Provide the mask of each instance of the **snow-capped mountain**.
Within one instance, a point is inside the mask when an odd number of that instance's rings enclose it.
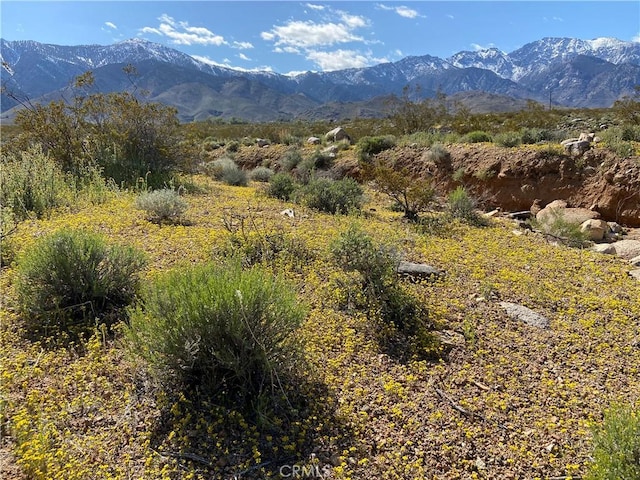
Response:
[[[103,91],[119,91],[129,86],[121,70],[124,65],[131,64],[138,69],[137,85],[150,93],[150,98],[177,106],[183,120],[213,116],[244,118],[248,120],[294,118],[303,112],[329,103],[344,102],[365,102],[381,96],[399,95],[407,85],[420,86],[419,95],[426,98],[438,91],[451,95],[460,92],[480,91],[522,99],[548,100],[550,90],[556,103],[569,106],[596,107],[608,106],[622,96],[632,94],[634,85],[640,84],[640,44],[609,38],[586,40],[567,38],[544,38],[508,53],[493,48],[477,51],[462,51],[446,59],[428,55],[408,57],[398,61],[365,68],[287,76],[269,72],[251,72],[235,70],[204,62],[172,48],[140,39],[133,39],[110,45],[58,46],[29,41],[0,41],[1,74],[3,86],[16,95],[33,100],[56,98],[56,92],[69,86],[75,77],[89,70],[94,72],[97,86]],[[2,94],[2,112],[16,106],[15,99]]]

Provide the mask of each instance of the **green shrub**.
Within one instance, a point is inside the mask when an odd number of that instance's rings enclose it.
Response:
[[[302,155],[298,149],[290,149],[283,154],[279,161],[281,169],[287,172],[292,170],[297,167],[302,160]]]
[[[233,404],[255,400],[258,395],[280,388],[280,381],[292,365],[291,361],[297,349],[291,336],[305,316],[305,311],[298,300],[292,287],[262,269],[243,270],[239,262],[231,262],[226,265],[204,264],[171,271],[159,277],[142,292],[140,304],[130,310],[130,327],[127,334],[135,352],[142,354],[159,373],[168,373],[188,383],[224,397]]]
[[[518,132],[506,132],[495,135],[494,140],[495,143],[500,146],[510,148],[515,147],[521,144],[522,140]]]
[[[374,180],[376,188],[393,200],[400,211],[404,213],[405,218],[415,222],[418,218],[418,215],[428,209],[433,200],[435,193],[429,180],[412,178],[411,174],[404,168],[399,170],[385,165],[377,165],[368,169],[367,174]]]
[[[146,211],[148,217],[151,221],[158,222],[167,221],[174,222],[178,222],[189,206],[186,201],[182,199],[177,191],[173,189],[162,189],[144,193],[137,198],[135,204],[136,208]]]
[[[558,140],[560,136],[559,132],[554,132],[550,130],[539,128],[523,128],[520,132],[521,140],[523,144],[535,144],[540,142],[549,141],[554,141]]]
[[[469,195],[465,188],[459,185],[454,191],[450,192],[447,198],[447,213],[453,218],[458,219],[471,224],[480,224],[482,219],[476,210],[475,202]]]
[[[222,173],[222,182],[228,185],[233,186],[243,186],[243,187],[248,185],[248,177],[247,172],[241,169],[236,166],[236,167],[225,168]]]
[[[447,149],[443,145],[439,143],[434,143],[427,152],[426,156],[426,160],[435,163],[436,165],[440,165],[444,163],[449,161],[451,155]]]
[[[377,245],[371,237],[353,224],[330,244],[330,250],[334,262],[347,272],[357,272],[361,279],[362,296],[350,291],[355,307],[366,310],[369,314],[383,322],[375,327],[375,335],[384,346],[396,350],[399,341],[398,334],[410,343],[392,353],[405,357],[415,355],[421,356],[433,354],[437,347],[437,341],[430,332],[428,313],[413,296],[406,292],[399,283],[397,275],[399,256],[395,249],[384,245]]]
[[[43,153],[41,147],[37,146],[3,160],[1,174],[0,204],[5,208],[10,208],[16,220],[22,220],[33,214],[40,217],[52,209],[66,203],[72,192],[70,181],[51,157]]]
[[[605,412],[603,424],[593,427],[594,461],[586,478],[588,480],[630,480],[640,478],[640,411],[630,406],[615,406]]]
[[[335,154],[320,150],[316,150],[307,160],[312,169],[328,169],[334,164]]]
[[[226,145],[226,149],[225,149],[227,152],[234,153],[238,152],[240,148],[240,143],[237,141],[231,141]]]
[[[18,260],[16,288],[21,311],[31,326],[36,329],[55,327],[63,329],[71,325],[91,326],[97,318],[108,323],[112,319],[108,316],[131,302],[138,286],[138,275],[145,263],[142,254],[129,247],[108,245],[101,236],[77,230],[61,230],[40,240]]]
[[[262,166],[258,166],[253,170],[251,172],[251,179],[255,181],[262,182],[269,182],[270,178],[274,175],[274,171],[267,167]]]
[[[491,142],[492,140],[491,135],[483,131],[472,131],[463,138],[466,143],[474,143]]]
[[[296,189],[296,184],[294,178],[288,173],[281,172],[274,175],[270,178],[266,195],[286,201],[290,200],[293,193]]]
[[[330,243],[330,251],[334,262],[347,271],[358,271],[363,277],[364,289],[374,296],[383,290],[385,286],[395,281],[396,270],[399,259],[397,252],[388,246],[376,245],[371,237],[354,224]]]
[[[361,138],[358,142],[358,146],[360,153],[360,159],[363,161],[368,161],[375,155],[385,150],[391,149],[396,146],[396,140],[394,136],[386,135],[388,136],[373,136],[375,137],[368,136]]]
[[[333,214],[340,213],[345,214],[352,210],[357,210],[361,208],[364,199],[362,187],[354,180],[349,178],[339,180],[321,179],[312,180],[309,184],[302,187],[298,190],[297,200],[309,207],[317,210]]]

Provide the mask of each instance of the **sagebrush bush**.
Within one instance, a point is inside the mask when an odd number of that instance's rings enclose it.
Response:
[[[473,131],[464,136],[464,141],[467,143],[474,143],[491,142],[492,140],[491,135],[483,131]]]
[[[281,389],[280,383],[289,368],[297,350],[292,335],[306,314],[291,286],[262,269],[243,270],[239,262],[230,262],[224,265],[206,264],[176,269],[156,278],[142,293],[140,303],[129,311],[130,324],[127,334],[134,351],[142,355],[161,374],[168,373],[189,384],[224,397],[233,404],[251,401],[264,392]]]
[[[285,201],[289,201],[297,187],[294,178],[288,173],[281,172],[274,175],[270,178],[267,190],[267,195]]]
[[[224,168],[221,179],[223,183],[232,186],[243,186],[243,187],[248,185],[248,176],[247,172],[237,167],[233,168]]]
[[[288,172],[292,170],[297,167],[302,160],[302,155],[298,149],[290,149],[285,152],[279,161],[280,166],[283,171]]]
[[[16,288],[20,309],[30,327],[38,330],[53,327],[64,329],[71,325],[91,326],[98,319],[109,323],[112,319],[108,314],[114,313],[131,302],[138,287],[139,274],[145,263],[143,255],[131,247],[109,244],[99,235],[78,230],[62,230],[41,239],[18,260]]]
[[[269,182],[270,178],[274,175],[274,171],[267,167],[259,166],[251,171],[250,175],[252,180],[260,182]]]
[[[210,175],[217,180],[221,180],[224,174],[225,170],[239,169],[237,165],[233,159],[227,156],[223,156],[204,165],[204,171],[209,175]]]
[[[587,244],[588,234],[582,231],[579,224],[568,221],[563,214],[563,209],[552,210],[551,214],[542,220],[531,219],[530,221],[534,227],[540,230],[544,233],[553,237],[565,244],[572,247],[583,247]]]
[[[510,148],[515,147],[521,144],[522,140],[520,134],[517,132],[502,132],[504,133],[499,133],[494,136],[494,142],[498,145],[504,147]]]
[[[297,190],[296,200],[311,208],[321,211],[334,214],[339,213],[347,214],[352,210],[358,210],[361,208],[364,198],[362,187],[354,180],[349,178],[339,180],[321,179],[316,179],[311,181],[306,185]]]
[[[39,217],[54,208],[67,202],[72,193],[70,180],[53,158],[43,152],[39,145],[28,150],[2,160],[1,176],[0,203],[4,208],[10,208],[16,220],[22,220],[33,214]]]
[[[391,149],[396,146],[396,137],[389,135],[385,136],[367,136],[360,139],[357,145],[360,152],[360,159],[363,161],[368,161],[375,155],[385,150]]]
[[[603,424],[592,427],[594,448],[593,455],[594,460],[586,477],[587,480],[628,480],[640,478],[640,411],[630,406],[623,406],[619,405],[611,408],[605,412]]]
[[[438,143],[434,143],[426,153],[426,160],[434,163],[437,165],[443,164],[449,160],[451,156],[449,151],[442,144]]]
[[[476,210],[475,200],[470,196],[465,188],[459,185],[456,189],[449,193],[447,197],[447,213],[453,218],[458,219],[471,224],[482,224],[482,219]]]
[[[137,198],[135,204],[136,208],[143,210],[147,213],[149,220],[156,222],[169,221],[174,222],[178,222],[188,208],[188,204],[180,195],[176,190],[167,188],[144,193]]]

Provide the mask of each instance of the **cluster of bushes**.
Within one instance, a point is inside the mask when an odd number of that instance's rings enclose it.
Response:
[[[84,333],[101,324],[109,325],[127,318],[126,335],[133,350],[144,357],[158,374],[179,381],[181,385],[194,386],[225,398],[233,404],[253,401],[279,383],[291,369],[297,349],[290,336],[306,314],[291,286],[257,267],[245,270],[239,261],[231,260],[223,264],[205,264],[170,271],[147,284],[141,284],[140,274],[145,265],[144,256],[134,248],[110,244],[100,235],[77,230],[62,230],[41,239],[18,260],[16,288],[19,307],[30,331],[44,337]]]
[[[325,178],[315,178],[305,184],[297,183],[293,176],[285,172],[281,172],[271,177],[266,193],[272,197],[287,201],[291,200],[320,211],[333,214],[346,214],[354,210],[359,210],[362,206],[364,199],[364,193],[362,188],[355,180],[348,178],[337,180]]]

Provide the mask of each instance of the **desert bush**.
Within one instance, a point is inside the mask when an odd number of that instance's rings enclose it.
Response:
[[[518,132],[502,132],[504,133],[499,133],[494,136],[494,142],[498,145],[504,147],[510,148],[515,147],[521,144],[522,140]]]
[[[389,135],[384,136],[367,136],[360,139],[357,145],[360,152],[360,159],[363,161],[370,161],[373,156],[385,150],[391,149],[396,146],[396,137]]]
[[[492,140],[491,135],[483,131],[473,131],[464,136],[464,142],[469,143],[474,143],[491,142]]]
[[[438,165],[448,161],[451,156],[449,152],[442,144],[438,143],[433,143],[430,148],[426,154],[426,160],[434,163]]]
[[[282,388],[280,382],[290,367],[297,348],[292,339],[292,335],[306,314],[291,286],[258,268],[243,270],[239,262],[230,262],[224,265],[208,264],[187,267],[168,272],[159,277],[142,292],[139,304],[130,310],[130,327],[126,333],[135,352],[140,353],[159,374],[167,373],[189,384],[224,397],[234,405],[253,401],[262,394]]]
[[[427,211],[434,198],[435,193],[429,180],[423,179],[413,179],[406,169],[397,169],[384,165],[379,164],[371,168],[367,171],[367,175],[374,180],[376,188],[393,200],[406,218],[413,221],[417,220],[420,213]]]
[[[217,180],[221,180],[223,176],[224,171],[230,169],[238,169],[237,165],[233,159],[227,156],[223,156],[205,164],[203,168],[206,173],[211,176]]]
[[[182,199],[178,191],[173,189],[166,188],[144,193],[137,198],[135,204],[137,208],[145,211],[151,221],[158,222],[167,221],[174,222],[178,222],[189,206],[186,201]]]
[[[39,217],[52,209],[65,203],[71,194],[70,180],[53,158],[43,152],[41,146],[35,146],[26,151],[10,156],[2,161],[0,203],[3,207],[11,210],[16,220],[22,220],[33,214]]]
[[[281,172],[274,175],[270,178],[267,190],[267,195],[286,201],[290,200],[293,193],[296,189],[296,184],[294,178],[288,173]]]
[[[321,179],[314,179],[306,185],[302,187],[297,191],[296,200],[311,208],[321,211],[334,214],[339,213],[346,214],[353,210],[359,210],[363,202],[363,191],[361,186],[354,180],[349,178],[339,180]]]
[[[225,151],[231,153],[235,153],[239,151],[241,144],[237,141],[232,141],[226,144],[226,146]]]
[[[270,178],[274,175],[274,171],[267,167],[259,166],[252,170],[250,176],[253,181],[264,182],[269,182]]]
[[[321,150],[317,150],[307,158],[302,162],[308,162],[312,169],[326,169],[330,168],[333,164],[336,155]]]
[[[298,149],[290,149],[285,152],[279,161],[281,169],[287,172],[292,170],[297,167],[302,160],[302,155]]]
[[[449,193],[447,200],[447,214],[453,218],[458,219],[473,225],[478,225],[482,223],[482,218],[477,212],[475,202],[464,187],[458,186],[456,189]]]
[[[243,187],[248,185],[248,177],[247,172],[243,170],[236,166],[235,168],[231,167],[223,169],[221,178],[222,182],[228,185],[233,186],[243,186]]]
[[[355,307],[366,311],[373,317],[384,322],[374,326],[376,338],[385,347],[394,350],[400,335],[409,343],[393,353],[403,357],[414,355],[424,356],[432,354],[437,349],[435,340],[430,331],[431,327],[426,309],[398,283],[397,268],[400,257],[397,251],[389,246],[376,244],[373,239],[356,225],[352,225],[331,242],[330,249],[333,261],[347,272],[356,272],[360,277],[362,296],[352,291],[351,296]]]
[[[586,477],[587,480],[603,480],[636,479],[640,478],[640,412],[632,407],[619,405],[611,408],[605,412],[603,424],[592,427],[594,449],[593,456],[594,460]]]
[[[21,311],[30,326],[36,330],[54,328],[64,329],[72,325],[91,326],[98,319],[107,323],[112,319],[110,315],[131,302],[138,287],[138,275],[145,263],[142,254],[130,247],[107,244],[100,235],[77,230],[62,230],[41,239],[18,260],[16,290]]]
[[[535,144],[540,142],[549,141],[554,141],[559,140],[562,135],[558,132],[553,131],[541,128],[523,128],[520,132],[521,140],[523,144]]]

